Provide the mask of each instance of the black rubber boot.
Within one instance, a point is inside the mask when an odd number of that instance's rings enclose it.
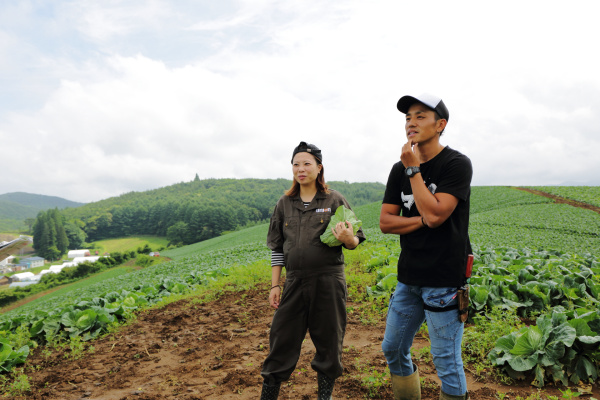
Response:
[[[332,379],[323,374],[319,373],[318,376],[318,400],[332,400],[332,394],[335,382],[335,379]]]
[[[280,384],[273,385],[269,385],[265,382],[266,383],[263,383],[261,395],[260,400],[277,400],[279,394],[280,388]]]

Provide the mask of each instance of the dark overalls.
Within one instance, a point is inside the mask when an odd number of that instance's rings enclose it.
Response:
[[[342,195],[333,190],[327,194],[320,191],[306,209],[299,197],[291,198],[285,195],[279,200],[271,218],[267,243],[271,250],[283,252],[285,258],[286,278],[279,307],[275,312],[270,333],[270,352],[264,363],[261,374],[267,384],[274,385],[288,380],[295,368],[300,355],[302,343],[308,330],[316,350],[311,366],[316,371],[334,379],[342,375],[343,368],[341,361],[343,340],[346,326],[346,306],[347,294],[342,246],[330,247],[320,242],[320,236],[325,230],[339,205],[350,207]],[[365,240],[364,233],[360,229],[357,234],[360,242]]]

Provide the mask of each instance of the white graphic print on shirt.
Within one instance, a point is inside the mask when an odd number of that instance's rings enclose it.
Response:
[[[409,209],[409,211],[414,203],[414,194],[406,195],[402,192],[401,193],[401,198],[405,208]],[[437,185],[433,183],[431,183],[428,187],[429,191],[433,194],[435,194],[437,189]]]

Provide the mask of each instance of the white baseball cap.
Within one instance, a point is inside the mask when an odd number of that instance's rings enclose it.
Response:
[[[411,96],[407,95],[400,98],[397,104],[397,107],[399,111],[405,114],[407,113],[409,109],[415,102],[419,102],[427,106],[435,111],[442,119],[449,120],[449,112],[442,99],[436,96],[428,94],[422,94],[418,96]]]

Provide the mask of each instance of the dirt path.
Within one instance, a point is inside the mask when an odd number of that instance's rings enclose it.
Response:
[[[162,309],[144,311],[130,324],[122,328],[116,333],[90,343],[94,350],[86,353],[72,361],[73,354],[68,350],[48,355],[39,347],[28,360],[26,365],[32,389],[28,396],[15,398],[21,400],[136,400],[259,399],[261,383],[260,368],[269,348],[268,333],[273,312],[267,304],[267,287],[263,284],[259,288],[239,293],[227,293],[213,303],[198,304],[188,300],[173,303]],[[369,395],[368,386],[362,383],[370,379],[383,384],[379,389],[372,389],[373,398],[392,399],[391,388],[385,372],[386,363],[380,348],[385,325],[384,315],[373,326],[360,323],[360,309],[368,304],[348,304],[355,310],[350,315],[344,346],[344,374],[336,383],[334,399],[364,399]],[[316,373],[309,367],[315,349],[307,335],[297,367],[291,379],[282,386],[280,399],[316,399]],[[519,396],[524,399],[538,390],[525,383],[510,387],[490,382],[476,382],[468,371],[469,390],[473,400],[497,400],[497,393],[506,393],[511,400]],[[420,369],[423,383],[423,399],[437,399],[439,395],[439,382],[427,351],[418,351],[429,343],[426,338],[419,336],[414,343],[413,354]],[[541,393],[562,396],[554,387]],[[594,387],[595,397],[599,398],[600,392]]]
[[[546,197],[552,199],[557,203],[567,204],[572,206],[591,210],[595,212],[600,213],[600,207],[599,207],[582,202],[577,201],[569,199],[548,193],[541,191],[533,189],[521,187],[515,187],[516,189],[528,192],[534,194]]]

